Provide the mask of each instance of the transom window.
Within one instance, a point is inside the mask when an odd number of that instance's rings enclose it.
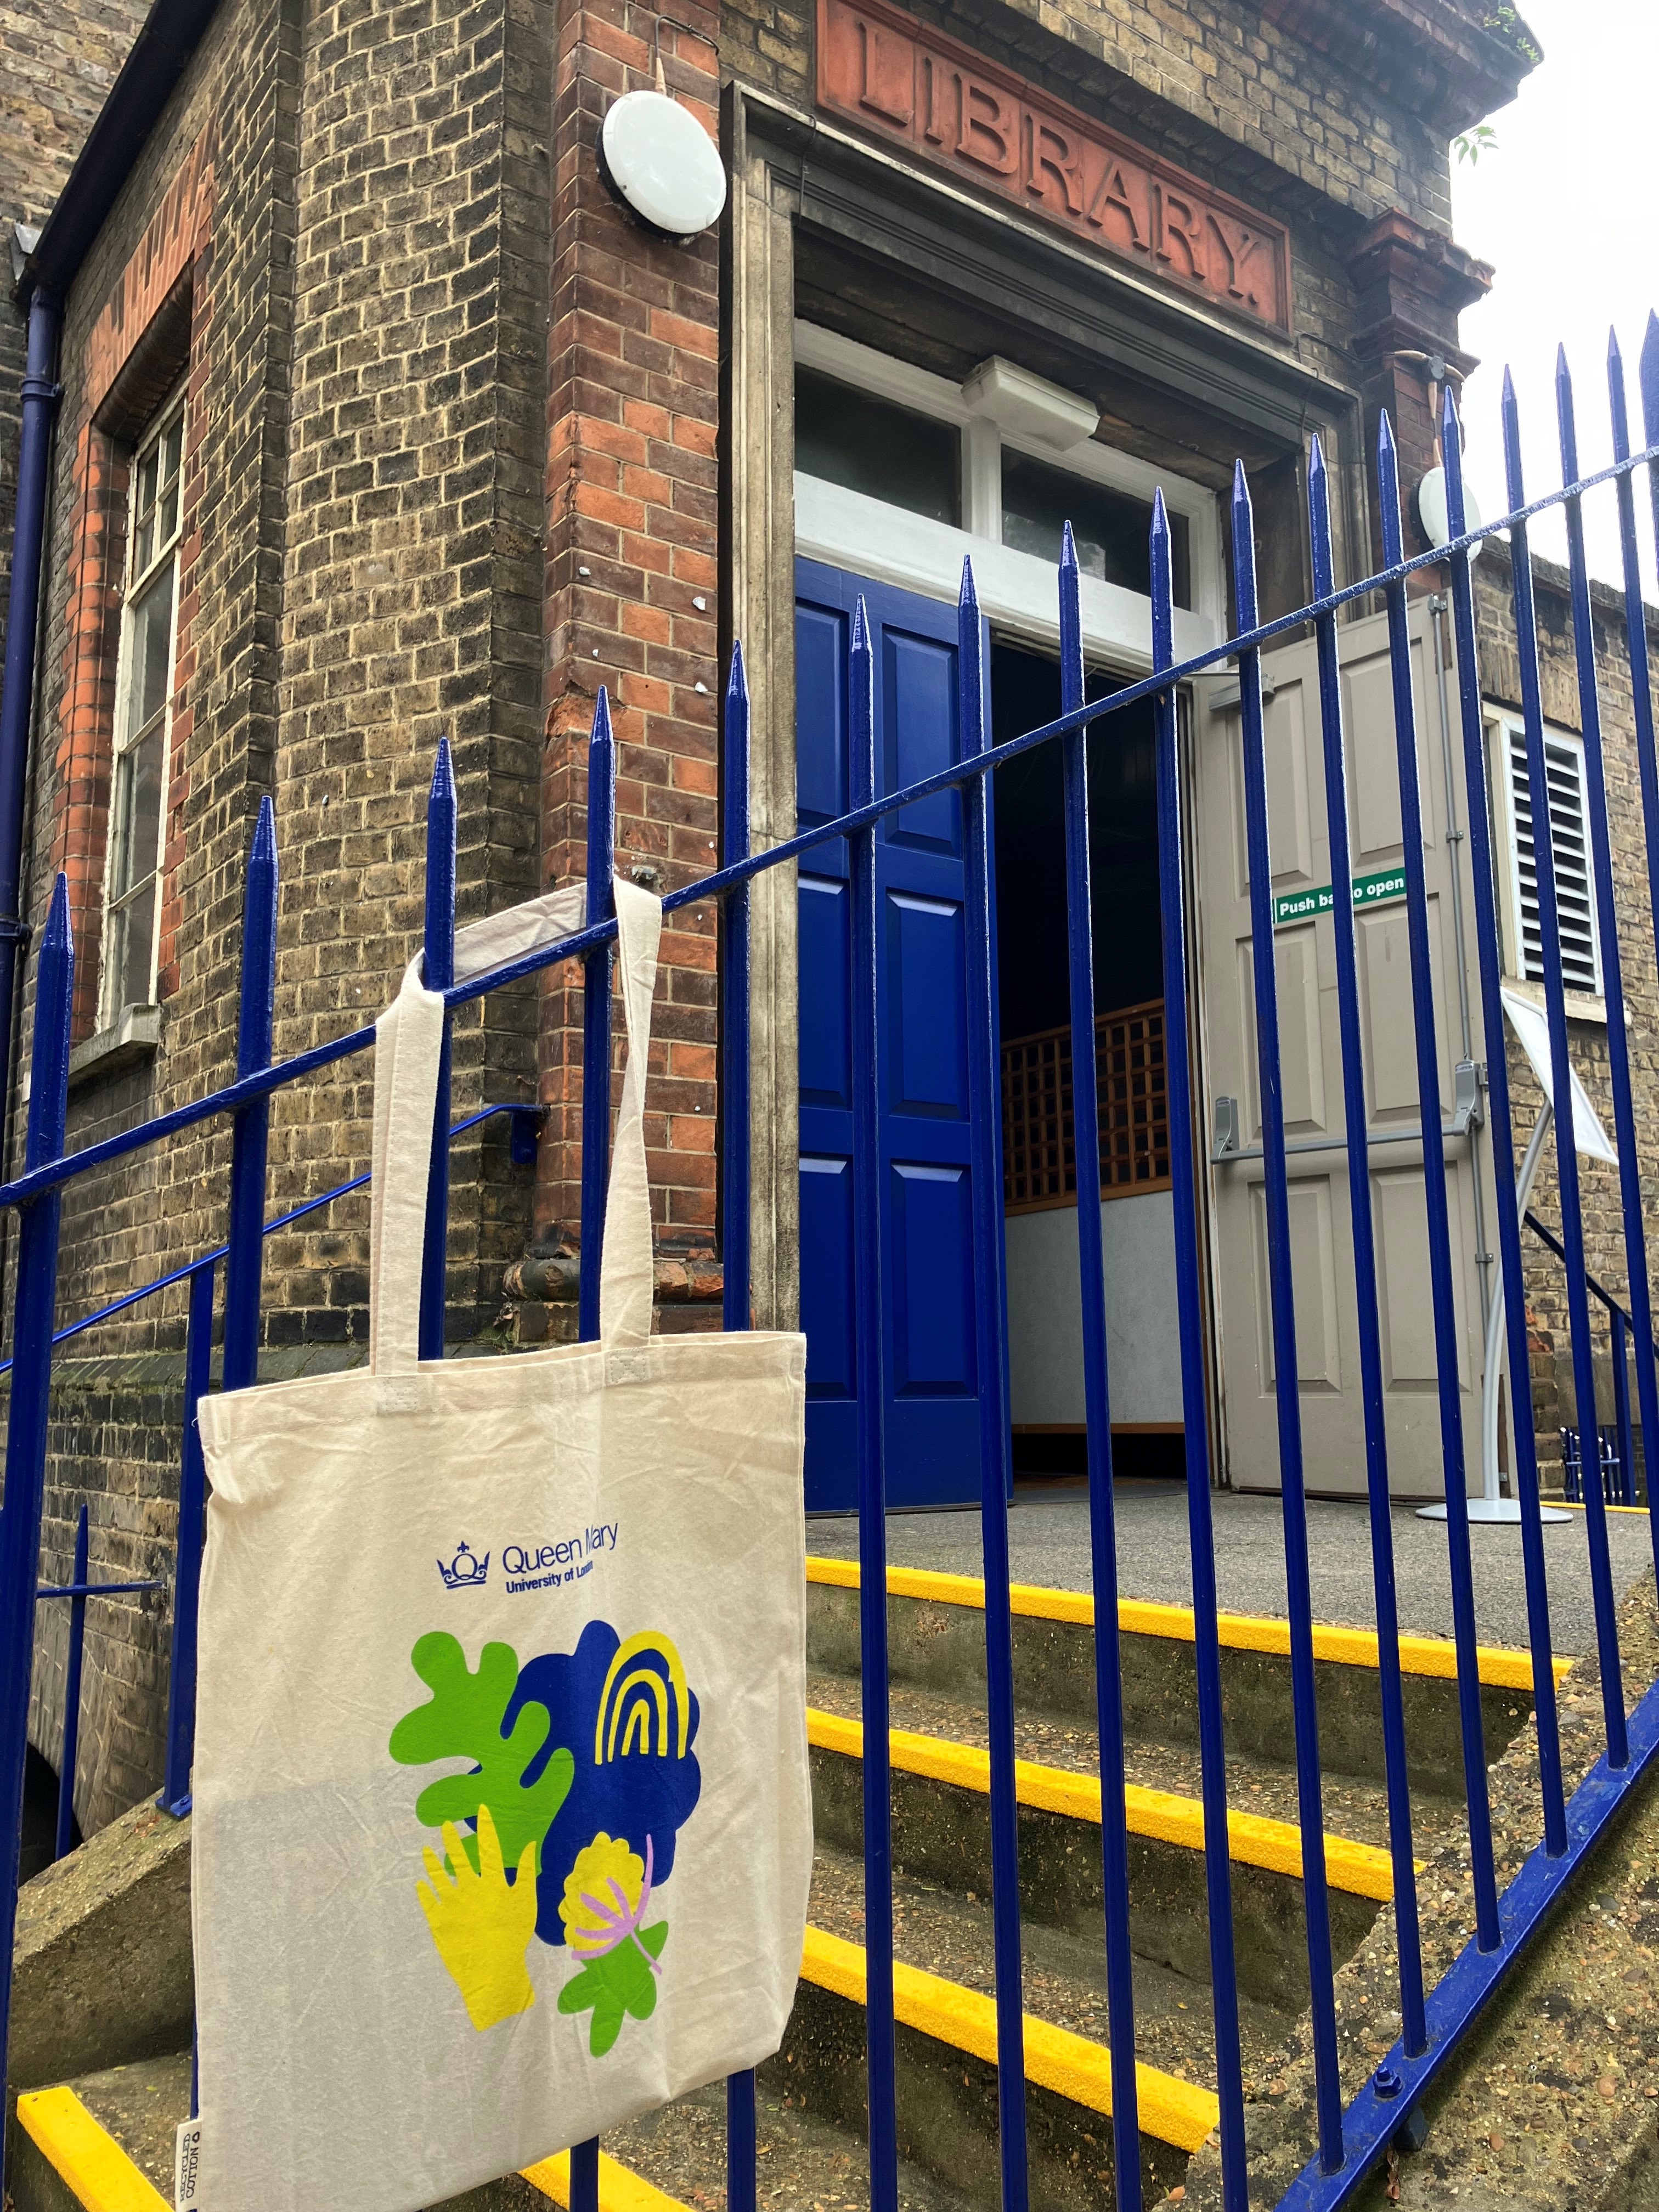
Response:
[[[805,366],[795,373],[796,466],[802,472],[955,527],[961,524],[961,434],[957,427],[869,394]]]
[[[127,562],[118,676],[100,1023],[112,1027],[127,1007],[151,1004],[155,994],[163,801],[176,629],[185,407],[180,398],[163,409],[137,448],[131,470]]]
[[[815,325],[796,324],[795,407],[796,538],[801,553],[934,597],[955,597],[965,555],[972,558],[984,611],[1006,635],[1051,637],[1057,623],[1054,575],[1065,522],[1072,523],[1083,583],[1085,640],[1091,650],[1128,672],[1150,664],[1150,532],[1154,490],[1163,489],[1170,523],[1177,658],[1221,641],[1225,617],[1216,495],[1088,435],[1091,403],[1002,362],[988,363],[964,386]]]

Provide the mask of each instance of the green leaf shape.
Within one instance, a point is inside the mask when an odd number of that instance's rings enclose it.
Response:
[[[474,1674],[456,1637],[435,1631],[417,1639],[410,1656],[414,1671],[433,1692],[429,1700],[403,1717],[392,1733],[388,1750],[397,1762],[411,1765],[458,1756],[475,1762],[472,1772],[441,1778],[423,1790],[416,1805],[416,1818],[430,1827],[475,1820],[481,1805],[490,1808],[507,1869],[516,1869],[528,1844],[541,1844],[573,1784],[575,1763],[568,1748],[556,1748],[533,1784],[525,1784],[525,1773],[545,1744],[553,1723],[544,1705],[528,1702],[520,1710],[510,1735],[503,1738],[501,1724],[517,1684],[520,1665],[512,1646],[496,1641],[484,1644]],[[468,1833],[464,1844],[475,1871],[477,1867],[477,1836]]]
[[[558,2011],[568,2015],[593,2009],[590,2034],[591,2055],[602,2057],[615,2045],[627,2014],[644,2021],[653,2013],[657,1999],[656,1977],[635,1945],[637,1941],[654,1958],[659,1958],[669,1930],[665,1919],[588,1963],[559,1993]]]

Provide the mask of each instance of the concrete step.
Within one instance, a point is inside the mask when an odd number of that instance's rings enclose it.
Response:
[[[990,1990],[914,1964],[906,1949],[940,1957],[986,1984],[991,1950],[988,1911],[969,1927],[962,1902],[931,1915],[918,1885],[896,1885],[894,1990],[896,2096],[901,2152],[975,2206],[993,2212],[1000,2205],[995,2008]],[[1110,2054],[1103,2040],[1029,2010],[1024,2020],[1030,2204],[1042,2212],[1094,2212],[1111,2199]],[[861,1943],[817,1923],[809,1928],[799,1986],[781,2052],[767,2068],[822,2115],[861,2132],[866,2118],[866,1954]],[[1210,2087],[1139,2058],[1136,2068],[1144,2193],[1154,2203],[1181,2185],[1189,2159],[1218,2123],[1218,2104]],[[1059,1970],[1050,1960],[1028,1978],[1031,1995],[1048,2012],[1104,2019],[1104,1987],[1091,1992],[1072,1955]],[[839,1905],[834,1856],[820,1850],[814,1872],[814,1917],[861,1919],[862,1864],[847,1860]],[[1194,2005],[1194,2050],[1201,2050],[1200,2006]]]
[[[975,1905],[991,1893],[988,1753],[942,1735],[891,1731],[892,1844],[895,1869],[915,1882]],[[1202,1807],[1194,1797],[1133,1784],[1127,1789],[1132,1934],[1137,1955],[1183,1979],[1184,2000],[1206,1996],[1210,1969]],[[1099,1777],[1022,1760],[1017,1763],[1021,1907],[1025,1927],[1081,1940],[1091,1960],[1101,1958],[1103,1905]],[[1237,1971],[1245,1996],[1293,2016],[1305,2002],[1306,1967],[1300,1830],[1288,1823],[1238,1812],[1229,1819]],[[813,1709],[808,1712],[817,1844],[862,1865],[862,1729],[857,1722]],[[1358,1950],[1393,1889],[1387,1852],[1331,1834],[1325,1840],[1333,1942],[1340,1962]]]
[[[984,1582],[975,1577],[893,1567],[887,1575],[890,1680],[962,1699],[984,1697]],[[1016,1710],[1095,1725],[1095,1599],[1087,1594],[1017,1584],[1012,1591]],[[1189,1608],[1123,1599],[1116,1608],[1127,1732],[1133,1741],[1195,1747],[1199,1740],[1194,1614]],[[1289,1630],[1284,1621],[1224,1614],[1219,1636],[1225,1734],[1230,1751],[1273,1767],[1284,1765],[1291,1717]],[[1322,1769],[1380,1785],[1384,1781],[1377,1637],[1370,1631],[1316,1626],[1314,1638]],[[1463,1787],[1454,1646],[1443,1639],[1407,1636],[1400,1639],[1408,1754],[1413,1791],[1455,1798]],[[813,1556],[808,1559],[808,1663],[817,1673],[856,1679],[860,1670],[860,1566],[854,1562]],[[1479,1657],[1486,1754],[1494,1762],[1525,1726],[1533,1707],[1530,1654],[1483,1646]],[[1558,1682],[1572,1662],[1555,1662]]]
[[[174,2130],[189,2111],[191,2060],[188,2051],[115,2069],[20,2098],[8,2154],[9,2200],[14,2212],[165,2212],[172,2204]],[[599,2212],[716,2212],[726,2196],[725,2085],[714,2084],[611,2133],[599,2159]],[[867,2201],[867,2153],[862,2134],[812,2118],[789,2085],[788,2069],[779,2062],[783,2087],[763,2080],[757,2088],[758,2194],[769,2212],[824,2212]],[[528,2212],[569,2204],[569,2156],[566,2152],[434,2209],[434,2212]],[[967,2212],[963,2201],[908,2160],[900,2162],[900,2212]]]

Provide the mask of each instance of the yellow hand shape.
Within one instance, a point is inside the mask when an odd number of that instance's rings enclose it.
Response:
[[[527,1845],[511,1887],[507,1882],[501,1845],[489,1808],[481,1805],[477,1818],[478,1871],[475,1873],[455,1825],[445,1822],[441,1833],[450,1873],[429,1846],[422,1851],[427,1879],[416,1884],[419,1899],[440,1957],[459,1988],[473,2026],[479,2032],[529,2008],[536,1998],[525,1961],[526,1948],[533,1934],[537,1916],[536,1844]]]

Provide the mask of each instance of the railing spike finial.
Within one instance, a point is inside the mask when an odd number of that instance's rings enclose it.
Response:
[[[1067,519],[1063,525],[1060,566],[1063,573],[1066,570],[1077,571],[1079,566],[1073,525]]]
[[[971,556],[964,556],[959,592],[959,610],[965,613],[971,610],[976,617],[979,605],[976,583]]]
[[[1310,477],[1326,478],[1328,471],[1322,441],[1316,430],[1311,436],[1309,464]]]
[[[1253,508],[1243,459],[1236,461],[1232,499],[1232,554],[1236,607],[1240,631],[1254,630],[1257,621],[1257,597]]]
[[[1659,444],[1659,313],[1650,311],[1640,356],[1639,373],[1642,390],[1646,444]]]
[[[869,623],[865,596],[861,592],[857,595],[851,637],[851,650],[855,653],[868,653],[871,649]]]
[[[1398,453],[1391,422],[1385,410],[1379,414],[1377,447],[1377,476],[1380,528],[1385,568],[1394,568],[1404,559]]]
[[[1564,485],[1576,482],[1578,475],[1578,456],[1573,383],[1564,343],[1558,349],[1556,373],[1557,410]]]
[[[749,695],[744,659],[740,641],[734,637],[732,643],[726,690],[727,702],[741,701],[746,705]]]
[[[1454,541],[1464,535],[1468,527],[1466,495],[1463,477],[1462,428],[1449,379],[1443,394],[1441,447],[1445,478],[1449,537]]]
[[[590,733],[590,747],[613,742],[613,738],[608,688],[602,683],[596,696]]]
[[[447,734],[441,734],[435,753],[433,774],[429,787],[429,802],[435,802],[443,797],[453,799],[455,791],[450,742]]]
[[[250,855],[251,865],[276,866],[276,854],[273,800],[267,793],[261,798]]]
[[[1616,364],[1622,369],[1622,352],[1619,343],[1616,326],[1610,324],[1607,352],[1607,360],[1610,366]]]
[[[1511,512],[1525,505],[1523,468],[1522,460],[1517,399],[1510,368],[1506,365],[1504,374],[1500,406],[1505,465],[1506,497]]]

